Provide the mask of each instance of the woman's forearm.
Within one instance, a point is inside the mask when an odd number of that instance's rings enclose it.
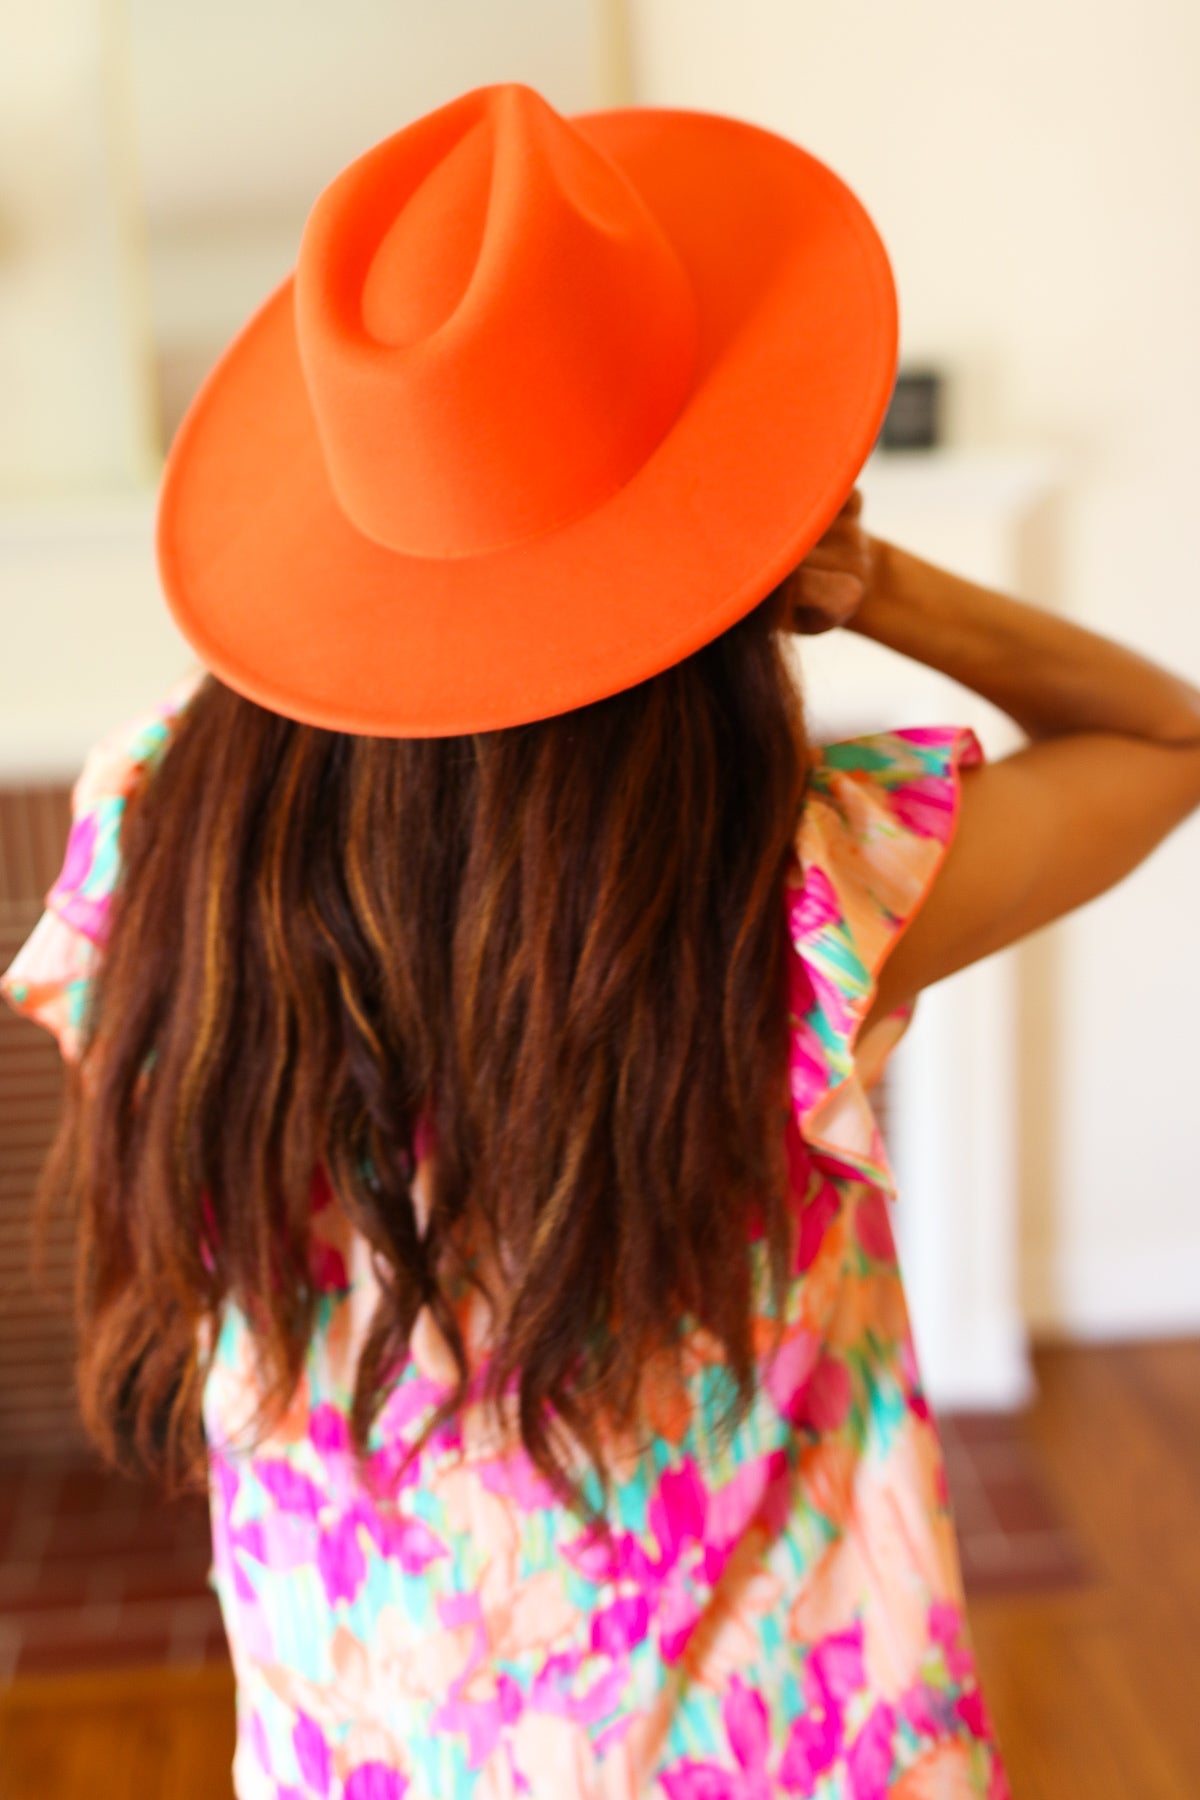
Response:
[[[873,571],[869,592],[847,628],[950,676],[1004,710],[1029,737],[1037,739],[1081,731],[1103,731],[1166,744],[1200,744],[1200,689],[1137,653],[1058,616],[966,580],[880,539],[871,539]]]

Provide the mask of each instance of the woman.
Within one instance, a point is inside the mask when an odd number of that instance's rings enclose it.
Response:
[[[94,751],[76,788],[68,859],[38,929],[4,979],[9,1000],[58,1032],[72,1077],[43,1192],[78,1208],[81,1402],[97,1442],[176,1481],[208,1479],[218,1588],[238,1677],[240,1797],[606,1796],[1003,1797],[1008,1786],[974,1667],[938,1434],[921,1390],[889,1220],[892,1179],[866,1094],[923,988],[1110,888],[1200,803],[1200,691],[1112,642],[950,575],[866,533],[855,483],[895,375],[895,304],[879,239],[838,178],[785,140],[718,116],[631,110],[565,121],[527,87],[478,89],[412,125],[342,173],[313,209],[296,272],[217,364],[171,451],[160,509],[160,558],[171,608],[208,668]],[[969,729],[926,726],[811,746],[782,645],[787,631],[853,629],[949,674],[1006,710],[1031,741],[989,767]]]

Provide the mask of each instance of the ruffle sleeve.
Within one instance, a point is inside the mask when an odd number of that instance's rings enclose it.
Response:
[[[968,727],[918,727],[865,735],[822,746],[815,754],[788,887],[788,930],[794,954],[790,965],[791,1093],[795,1118],[805,1144],[831,1172],[867,1181],[894,1195],[895,1177],[867,1094],[911,1019],[912,1005],[897,1009],[859,1041],[860,1028],[875,999],[878,976],[891,948],[920,908],[951,844],[958,819],[961,770],[985,760],[978,738]]]
[[[71,826],[61,871],[45,897],[44,912],[0,980],[0,993],[16,1011],[52,1031],[66,1060],[78,1058],[90,982],[105,939],[108,912],[120,869],[118,846],[121,821],[130,793],[164,750],[175,719],[202,681],[205,671],[199,667],[177,682],[152,710],[120,725],[91,748],[71,792]]]

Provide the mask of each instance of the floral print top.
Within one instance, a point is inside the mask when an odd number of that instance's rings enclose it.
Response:
[[[790,941],[791,1111],[786,1128],[800,1230],[781,1347],[762,1362],[756,1402],[733,1434],[709,1431],[723,1396],[721,1363],[700,1333],[689,1339],[683,1384],[647,1375],[653,1440],[615,1464],[611,1542],[592,1538],[545,1487],[506,1428],[473,1404],[435,1435],[398,1483],[398,1456],[436,1404],[449,1372],[444,1344],[422,1314],[407,1363],[372,1430],[370,1482],[355,1477],[346,1421],[356,1355],[377,1294],[370,1258],[326,1185],[318,1185],[315,1252],[322,1303],[304,1380],[279,1428],[252,1451],[238,1440],[255,1402],[246,1319],[226,1309],[204,1395],[213,1539],[212,1581],[220,1598],[239,1687],[235,1787],[240,1800],[761,1800],[777,1795],[826,1800],[1006,1800],[1009,1791],[973,1660],[939,1435],[922,1391],[889,1215],[895,1186],[867,1093],[909,1017],[902,1010],[858,1038],[884,957],[929,890],[955,826],[959,769],[982,758],[969,729],[927,727],[864,735],[817,750],[786,892]],[[188,677],[150,714],[94,748],[75,787],[67,857],[40,921],[0,983],[11,1004],[51,1028],[72,1057],[118,867],[120,819],[127,795],[160,754],[197,678]]]

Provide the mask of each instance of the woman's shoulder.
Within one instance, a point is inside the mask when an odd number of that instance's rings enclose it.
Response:
[[[89,748],[71,791],[69,830],[60,871],[44,899],[44,910],[9,966],[0,975],[0,993],[14,1009],[50,1030],[69,1060],[77,1055],[91,976],[106,935],[108,913],[120,871],[119,831],[129,798],[165,749],[176,720],[203,680],[206,671],[198,667],[173,684],[154,705],[117,725]]]
[[[911,1004],[878,1018],[873,1014],[880,972],[893,944],[919,909],[934,880],[953,836],[958,812],[960,770],[983,760],[983,751],[969,726],[912,727],[864,734],[814,746],[803,807],[786,882],[788,935],[794,954],[790,963],[791,1091],[802,1134],[809,1143],[861,1177],[891,1188],[892,1176],[865,1096],[912,1018]]]
[[[120,721],[89,747],[72,790],[72,814],[77,814],[94,801],[125,796],[144,768],[154,763],[162,753],[183,710],[205,680],[207,672],[198,664],[163,692],[158,699],[135,714]]]
[[[832,889],[831,899],[859,948],[871,966],[895,930],[915,910],[941,862],[956,825],[961,794],[960,771],[985,760],[974,730],[962,725],[910,726],[849,737],[814,746],[802,816],[795,844],[798,888]]]
[[[902,727],[871,732],[813,745],[807,795],[834,805],[851,825],[860,816],[869,830],[878,833],[885,819],[890,822],[892,836],[905,832],[918,837],[948,837],[955,808],[958,771],[984,760],[984,752],[971,726],[951,724]]]

